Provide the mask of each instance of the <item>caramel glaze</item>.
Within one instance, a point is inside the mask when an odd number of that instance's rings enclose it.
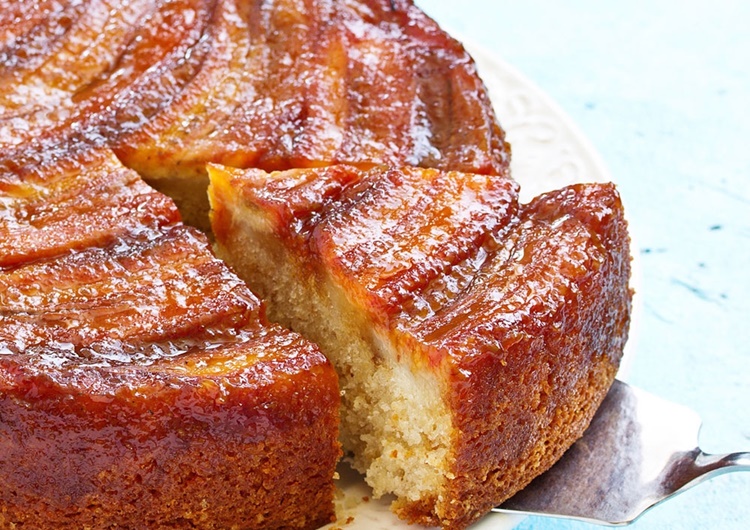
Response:
[[[364,0],[360,2],[192,0],[134,0],[116,8],[102,0],[39,4],[27,20],[14,1],[0,0],[2,28],[0,79],[0,145],[39,144],[40,153],[64,141],[112,147],[123,162],[147,177],[205,174],[205,162],[214,161],[234,166],[279,169],[337,163],[413,165],[500,174],[507,172],[510,152],[469,54],[408,0]]]
[[[231,186],[239,190],[246,202],[264,209],[272,217],[281,237],[298,248],[300,253],[311,254],[303,263],[322,265],[366,305],[372,308],[372,316],[378,320],[389,319],[407,307],[413,312],[428,311],[423,291],[450,272],[454,265],[472,259],[497,227],[506,224],[517,212],[517,185],[508,178],[413,168],[392,169],[383,166],[364,171],[351,166],[332,166],[308,170],[292,170],[269,175],[260,170],[222,169],[235,176]],[[221,230],[221,222],[214,222],[215,230]]]
[[[180,223],[175,205],[149,188],[106,151],[84,151],[53,167],[5,161],[0,167],[16,169],[0,173],[0,473],[0,527],[106,528],[110,527],[253,528],[313,528],[332,520],[333,476],[338,455],[338,383],[334,370],[316,347],[295,334],[267,322],[262,304],[230,270],[211,254],[206,236]]]
[[[450,471],[455,478],[447,479],[441,498],[400,504],[399,514],[413,522],[461,529],[522,487],[552,464],[583,432],[613,380],[627,337],[631,301],[629,241],[620,198],[612,184],[577,184],[543,195],[524,205],[518,205],[516,187],[508,180],[429,170],[375,168],[366,172],[348,166],[267,174],[257,171],[226,170],[248,206],[260,210],[279,236],[316,275],[334,280],[357,306],[364,310],[375,328],[389,335],[403,361],[416,370],[430,370],[436,375],[452,414],[453,435]],[[221,219],[216,219],[217,237],[221,240]]]

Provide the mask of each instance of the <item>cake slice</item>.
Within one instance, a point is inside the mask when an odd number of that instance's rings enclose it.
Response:
[[[334,370],[315,345],[267,320],[261,303],[239,279],[211,253],[206,236],[182,224],[173,203],[144,185],[133,172],[125,169],[110,152],[86,152],[39,171],[35,165],[0,174],[0,525],[4,528],[292,528],[313,529],[332,520],[335,466],[339,457],[338,426],[339,388]]]
[[[517,186],[509,179],[435,170],[377,167],[364,171],[347,165],[272,173],[210,166],[210,200],[218,253],[268,302],[269,316],[316,342],[338,369],[342,391],[342,444],[377,495],[395,493],[394,512],[411,522],[462,529],[552,465],[584,430],[614,378],[627,336],[630,309],[628,237],[620,200],[612,184],[576,185],[544,195],[523,206],[517,202]]]

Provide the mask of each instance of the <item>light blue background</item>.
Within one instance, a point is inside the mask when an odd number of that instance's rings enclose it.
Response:
[[[642,388],[695,409],[704,420],[700,446],[708,452],[750,451],[750,170],[750,1],[567,1],[417,0],[418,4],[445,27],[453,29],[514,65],[544,90],[573,118],[602,156],[620,188],[630,220],[643,277],[638,294],[642,308],[635,358],[626,380]],[[651,510],[632,526],[633,530],[702,528],[723,530],[750,528],[750,472],[723,475]],[[590,529],[591,525],[530,517],[521,525],[521,529]]]

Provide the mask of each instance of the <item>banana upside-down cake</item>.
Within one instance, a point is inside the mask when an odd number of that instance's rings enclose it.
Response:
[[[470,56],[409,0],[37,0],[26,2],[0,0],[0,528],[315,528],[332,520],[335,466],[343,450],[378,495],[395,494],[394,512],[410,522],[462,529],[545,470],[581,435],[613,380],[627,335],[630,308],[628,237],[619,195],[611,184],[581,184],[550,192],[522,205],[509,171],[510,150]]]

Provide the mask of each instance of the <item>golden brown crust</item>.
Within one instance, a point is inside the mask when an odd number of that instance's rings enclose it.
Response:
[[[5,436],[0,441],[0,526],[22,525],[33,527],[77,528],[142,527],[213,528],[314,528],[332,519],[333,473],[339,450],[335,438],[338,405],[336,379],[323,360],[306,353],[303,347],[291,356],[288,340],[274,353],[273,338],[227,348],[224,354],[236,364],[243,354],[266,357],[233,373],[208,376],[181,373],[178,366],[147,370],[137,367],[104,369],[88,367],[55,373],[35,371],[21,359],[0,358],[0,408]]]

